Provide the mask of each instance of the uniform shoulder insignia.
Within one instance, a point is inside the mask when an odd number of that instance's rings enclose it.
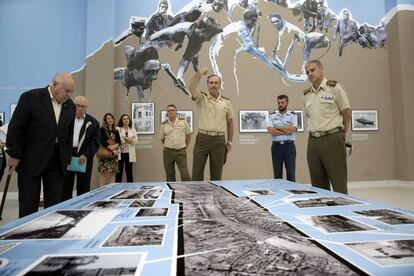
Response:
[[[201,94],[205,95],[206,97],[207,95],[207,93],[201,91]]]
[[[275,114],[276,114],[276,111],[274,111],[270,113],[270,115]]]
[[[228,97],[222,96],[221,96],[223,99],[230,100]]]
[[[164,124],[168,123],[168,119],[164,121],[161,123]]]
[[[295,111],[290,111],[291,114],[296,114]]]
[[[184,121],[186,119],[182,118],[178,118],[179,121]]]
[[[311,91],[311,87],[310,87],[305,90],[304,91],[304,95],[305,95]]]
[[[335,87],[337,83],[337,81],[333,80],[328,80],[326,83],[327,85],[331,87]]]

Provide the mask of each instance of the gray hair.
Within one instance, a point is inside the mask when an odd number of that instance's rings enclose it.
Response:
[[[51,82],[51,86],[54,82],[61,83],[68,79],[72,79],[73,80],[72,76],[69,74],[65,72],[60,72],[56,74],[53,78]]]
[[[318,68],[319,67],[322,68],[323,66],[320,60],[319,59],[316,59],[308,61],[305,65],[305,69],[308,65],[312,64],[316,64]]]

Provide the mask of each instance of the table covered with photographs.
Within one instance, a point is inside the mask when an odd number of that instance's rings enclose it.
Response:
[[[16,221],[0,227],[0,275],[48,274],[61,275],[266,275],[353,275],[362,274],[385,275],[414,275],[414,211],[403,209],[282,180],[245,180],[241,181],[225,181],[170,183],[156,182],[111,184]]]

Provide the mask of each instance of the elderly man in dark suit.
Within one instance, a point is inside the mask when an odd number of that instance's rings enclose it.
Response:
[[[83,96],[78,96],[73,99],[76,106],[76,116],[74,122],[73,144],[72,151],[72,156],[78,158],[78,162],[81,166],[86,163],[86,172],[80,172],[68,170],[64,180],[62,197],[62,201],[72,198],[73,189],[75,177],[76,176],[77,187],[76,190],[78,196],[82,194],[90,191],[90,183],[93,164],[93,158],[100,145],[100,127],[98,122],[95,118],[88,114],[86,112],[88,105],[88,99]]]
[[[49,86],[24,92],[20,97],[9,125],[6,144],[7,148],[9,173],[16,170],[18,174],[19,212],[19,217],[24,217],[37,211],[39,205],[41,185],[43,181],[44,205],[45,209],[60,202],[64,178],[71,155],[75,112],[75,106],[71,98],[75,88],[75,81],[68,73],[58,73],[53,78]]]

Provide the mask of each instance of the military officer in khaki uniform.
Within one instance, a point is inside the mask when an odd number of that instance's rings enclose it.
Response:
[[[166,180],[172,182],[176,181],[175,170],[175,162],[179,170],[182,181],[190,181],[191,179],[187,166],[187,156],[186,149],[191,139],[191,130],[186,120],[184,119],[177,118],[177,113],[176,106],[172,104],[167,106],[167,114],[168,118],[162,123],[160,131],[160,139],[164,145],[163,156],[163,161],[166,174]]]
[[[198,181],[204,180],[204,170],[208,155],[210,159],[210,180],[221,180],[223,167],[225,162],[227,153],[231,151],[234,130],[233,119],[234,115],[232,106],[229,99],[224,97],[219,94],[221,83],[220,77],[213,75],[207,77],[207,85],[209,94],[200,91],[199,86],[199,82],[202,75],[208,75],[208,68],[201,68],[191,79],[189,87],[193,100],[197,105],[199,110],[198,131],[193,152],[193,167],[192,174],[193,180]],[[225,137],[226,128],[227,130],[227,143]]]
[[[330,80],[325,80],[323,72],[323,66],[319,60],[311,60],[306,65],[306,72],[309,80],[313,85],[304,91],[304,99],[305,113],[308,119],[308,128],[310,133],[308,141],[307,155],[307,159],[311,180],[312,186],[330,190],[331,183],[334,191],[347,194],[347,167],[346,158],[345,135],[349,127],[350,121],[350,105],[346,94],[342,87],[336,81]]]

